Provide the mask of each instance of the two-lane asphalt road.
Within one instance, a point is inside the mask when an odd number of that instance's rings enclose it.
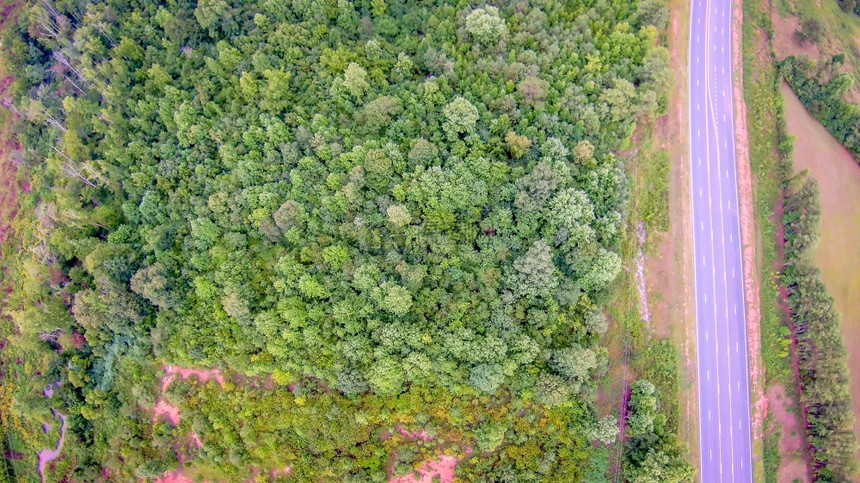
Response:
[[[698,361],[701,482],[753,482],[747,337],[734,132],[732,88],[732,0],[692,0],[689,70],[690,149]]]

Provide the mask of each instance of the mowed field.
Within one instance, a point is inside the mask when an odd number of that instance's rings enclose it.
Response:
[[[788,86],[783,84],[781,88],[785,101],[785,113],[790,134],[796,136],[794,162],[797,171],[807,168],[820,185],[822,210],[821,238],[815,252],[816,263],[822,272],[823,279],[835,299],[837,308],[842,316],[840,329],[849,353],[849,366],[851,372],[854,415],[860,415],[860,299],[857,295],[860,291],[860,166],[847,150],[815,119],[809,114]],[[855,423],[855,430],[860,436],[860,416]]]

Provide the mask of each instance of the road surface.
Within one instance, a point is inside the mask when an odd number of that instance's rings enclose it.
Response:
[[[698,361],[701,482],[752,482],[749,378],[742,253],[739,217],[732,92],[732,0],[692,0],[689,69],[690,149]]]

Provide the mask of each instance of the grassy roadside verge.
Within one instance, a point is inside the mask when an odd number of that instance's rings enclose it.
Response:
[[[782,182],[792,170],[790,154],[791,142],[788,136],[783,113],[783,101],[779,91],[780,77],[776,68],[775,57],[771,43],[773,28],[766,0],[745,0],[744,7],[743,42],[744,72],[744,96],[748,111],[748,118],[756,121],[749,123],[749,137],[751,169],[754,181],[754,204],[758,261],[761,278],[761,346],[765,377],[765,387],[775,383],[782,383],[792,395],[796,393],[788,353],[790,342],[788,327],[784,309],[780,305],[777,265],[780,254],[777,238],[781,232],[782,196]],[[778,427],[769,421],[766,425],[762,451],[765,469],[762,479],[767,482],[776,482],[781,459]]]
[[[638,379],[649,380],[657,389],[660,413],[666,416],[666,432],[679,438],[680,414],[680,397],[678,349],[671,339],[658,337],[649,323],[643,320],[640,314],[640,288],[636,276],[639,247],[648,252],[653,251],[652,238],[655,242],[665,236],[669,218],[668,191],[670,171],[668,153],[655,144],[654,125],[639,126],[641,137],[637,143],[637,150],[625,161],[629,179],[630,201],[628,218],[621,237],[621,253],[625,267],[616,281],[613,301],[606,309],[612,324],[605,340],[611,363],[608,377],[603,378],[600,391],[603,396],[603,411],[618,414],[620,403],[629,397],[629,385]],[[609,476],[614,479],[625,452],[624,441],[617,441],[609,450],[613,464]],[[653,227],[653,233],[648,234],[649,240],[642,248],[639,239],[638,226],[641,220],[648,220],[646,227]],[[689,461],[689,448],[685,448],[682,453]]]

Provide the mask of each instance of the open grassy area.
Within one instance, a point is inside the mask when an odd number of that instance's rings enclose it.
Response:
[[[860,262],[855,255],[860,244],[860,168],[852,155],[811,116],[787,86],[783,86],[782,91],[785,101],[785,113],[790,134],[796,136],[794,162],[797,170],[808,169],[821,186],[821,238],[815,252],[815,263],[820,269],[824,280],[835,300],[837,310],[843,315],[840,330],[849,353],[849,366],[853,368],[860,367],[860,299],[856,295],[860,290]],[[860,370],[854,370],[851,375],[854,414],[860,414]],[[855,430],[860,435],[860,419],[855,424]]]

